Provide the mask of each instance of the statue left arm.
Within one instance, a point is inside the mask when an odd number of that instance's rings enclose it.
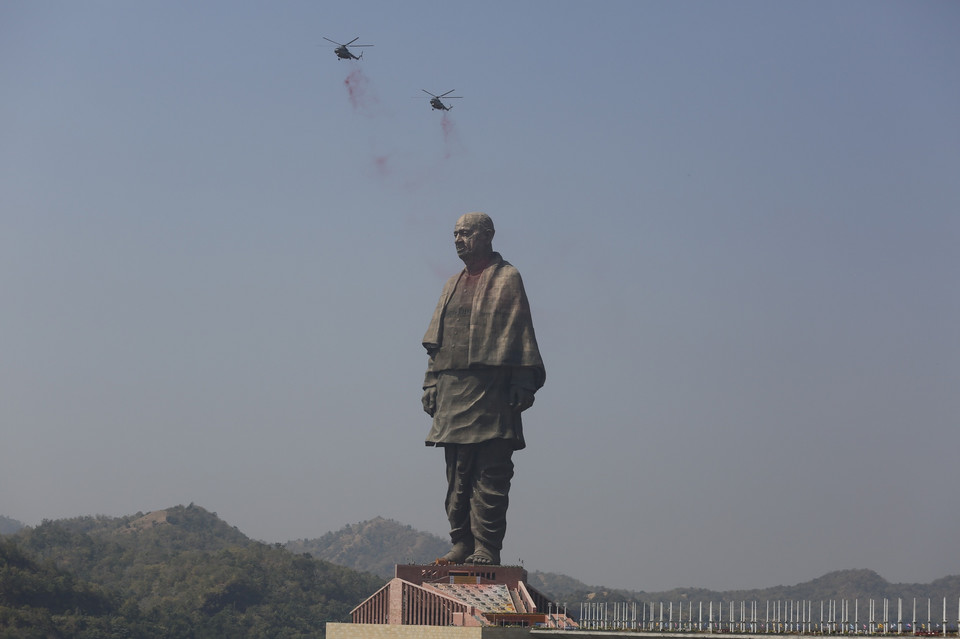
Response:
[[[511,376],[510,395],[509,399],[511,407],[521,413],[533,405],[535,393],[537,389],[536,377],[537,373],[534,369],[526,367],[518,367],[513,370]]]

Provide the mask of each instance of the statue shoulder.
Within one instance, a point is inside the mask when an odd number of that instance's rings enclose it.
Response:
[[[498,253],[494,252],[491,266],[495,269],[497,273],[510,276],[519,276],[519,271],[511,263],[506,260]]]
[[[495,277],[502,281],[514,282],[522,285],[522,279],[519,270],[507,261],[502,259],[497,263],[495,265]]]

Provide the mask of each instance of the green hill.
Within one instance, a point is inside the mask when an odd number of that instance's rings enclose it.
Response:
[[[71,590],[67,587],[59,598],[35,600],[42,606],[31,605],[1,589],[0,636],[22,636],[12,631],[23,614],[41,615],[55,625],[51,637],[163,637],[193,639],[212,637],[322,637],[326,621],[348,621],[349,611],[383,584],[380,578],[252,540],[207,511],[192,504],[123,518],[89,517],[51,521],[4,538],[11,551],[0,560],[0,574],[16,571],[22,580],[33,581],[38,591],[54,589],[59,584],[75,584],[80,592],[98,594],[106,603],[90,612],[56,603],[69,600]],[[116,631],[97,628],[86,635],[77,631],[95,613]]]

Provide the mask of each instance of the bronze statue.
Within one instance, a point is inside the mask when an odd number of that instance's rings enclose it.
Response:
[[[424,411],[434,419],[425,444],[444,447],[448,485],[445,502],[453,548],[437,563],[498,565],[505,529],[510,483],[514,473],[512,453],[525,447],[520,413],[533,405],[535,392],[544,384],[545,372],[535,336],[528,302],[519,272],[492,249],[493,222],[486,214],[474,212],[459,217],[454,230],[455,248],[466,267],[447,281],[422,343],[429,357],[422,400]]]

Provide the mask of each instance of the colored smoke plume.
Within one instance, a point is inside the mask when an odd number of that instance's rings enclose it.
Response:
[[[390,172],[390,168],[388,165],[389,157],[381,155],[374,158],[374,163],[378,173],[380,177],[384,177],[388,176]]]
[[[366,110],[376,105],[378,101],[371,89],[370,82],[363,72],[361,68],[356,68],[343,80],[346,87],[351,104],[355,110],[360,111]]]
[[[441,119],[441,127],[443,132],[444,146],[444,158],[450,158],[455,148],[459,147],[459,137],[453,120],[449,116],[445,111]]]

